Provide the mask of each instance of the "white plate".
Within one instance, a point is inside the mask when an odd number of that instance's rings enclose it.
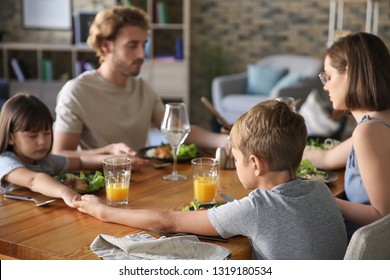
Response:
[[[338,177],[336,173],[331,171],[328,171],[320,170],[326,173],[327,175],[327,179],[323,180],[319,179],[311,179],[314,180],[318,180],[322,181],[327,184],[330,184],[336,182],[338,179]],[[305,180],[308,178],[302,178],[302,177],[300,178]]]

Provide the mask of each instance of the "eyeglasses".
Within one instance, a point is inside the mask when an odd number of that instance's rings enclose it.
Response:
[[[319,75],[319,77],[323,85],[325,85],[330,79],[328,75],[324,72],[321,72]]]

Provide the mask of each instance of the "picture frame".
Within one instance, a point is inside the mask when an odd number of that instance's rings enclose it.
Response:
[[[80,10],[75,13],[74,18],[74,34],[75,44],[82,45],[86,45],[87,40],[89,33],[90,25],[95,18],[96,14],[97,15],[98,11],[84,10]]]
[[[23,28],[30,29],[44,29],[67,30],[72,30],[72,0],[22,0],[22,24]]]

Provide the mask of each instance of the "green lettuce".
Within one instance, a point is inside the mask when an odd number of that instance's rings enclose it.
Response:
[[[178,159],[185,158],[193,158],[197,156],[197,149],[195,144],[191,144],[187,145],[184,144],[180,146],[178,153]]]
[[[99,171],[94,172],[96,173],[86,174],[84,172],[80,172],[79,175],[72,173],[61,172],[57,175],[53,177],[58,181],[61,181],[69,179],[87,179],[88,181],[88,188],[85,192],[93,192],[98,190],[101,188],[105,187],[105,183],[103,174]]]

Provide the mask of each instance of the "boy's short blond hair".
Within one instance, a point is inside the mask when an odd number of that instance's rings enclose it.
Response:
[[[287,170],[295,172],[301,161],[303,153],[307,140],[307,130],[304,119],[301,115],[290,109],[289,106],[282,102],[274,100],[267,100],[258,104],[241,116],[235,123],[231,131],[231,136],[232,146],[241,151],[246,159],[252,154],[262,158],[266,161],[269,167],[270,171],[280,171]]]

